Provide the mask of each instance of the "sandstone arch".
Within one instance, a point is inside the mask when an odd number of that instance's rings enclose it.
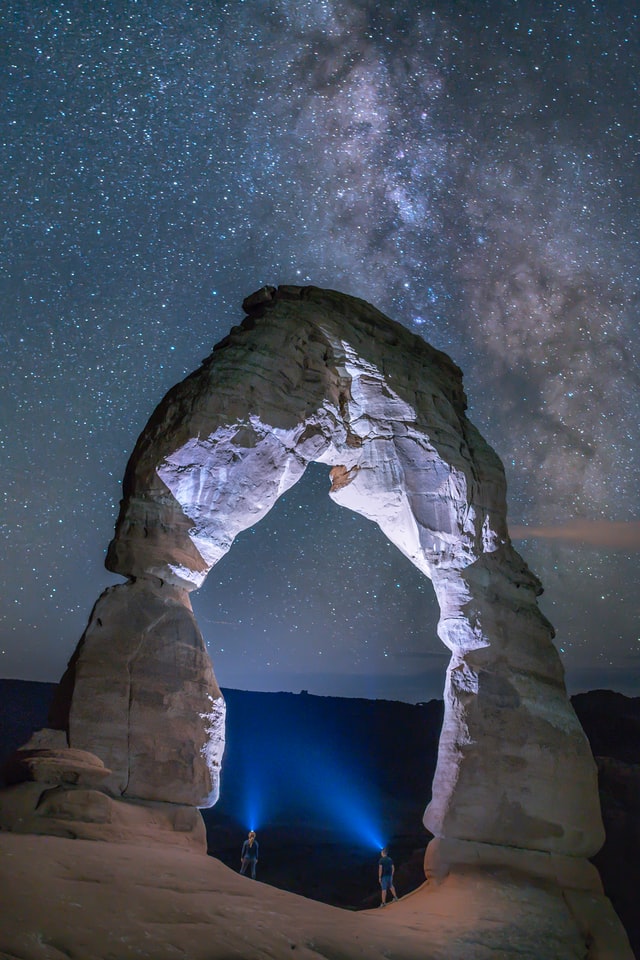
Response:
[[[431,846],[434,871],[442,859],[465,857],[458,844],[475,843],[474,851],[513,848],[577,857],[591,856],[603,843],[595,767],[586,739],[568,700],[551,627],[536,606],[541,586],[511,545],[507,530],[504,473],[498,458],[467,419],[460,371],[446,356],[360,300],[319,288],[267,287],[245,300],[246,318],[186,380],[174,387],[159,405],[139,439],[127,469],[119,518],[106,566],[129,579],[100,597],[61,687],[72,687],[69,745],[98,754],[112,772],[108,788],[125,797],[206,806],[215,802],[224,731],[224,705],[188,599],[242,530],[258,521],[313,460],[331,465],[333,500],[376,521],[396,546],[432,581],[440,606],[439,636],[451,651],[445,691],[445,715],[432,800],[425,813],[425,824],[441,842]]]

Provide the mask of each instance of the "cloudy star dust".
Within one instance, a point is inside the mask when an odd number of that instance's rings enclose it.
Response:
[[[509,517],[517,548],[546,586],[541,608],[554,624],[570,691],[603,686],[640,694],[638,386],[638,325],[640,229],[639,15],[624,1],[372,4],[363,0],[236,0],[232,3],[6,0],[2,7],[2,233],[1,282],[3,533],[0,676],[58,680],[103,587],[119,581],[102,567],[117,514],[122,474],[137,437],[164,392],[191,372],[240,318],[242,298],[265,283],[315,284],[362,297],[451,356],[464,371],[470,417],[504,461],[509,487]],[[242,534],[193,600],[220,684],[228,687],[421,700],[440,695],[447,656],[436,635],[437,611],[431,586],[370,523],[329,501],[327,468],[315,465],[260,524]]]

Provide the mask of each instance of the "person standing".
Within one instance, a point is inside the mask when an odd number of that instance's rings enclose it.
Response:
[[[394,879],[395,867],[392,858],[388,855],[387,848],[383,848],[378,863],[378,877],[381,890],[381,902],[380,906],[384,907],[386,903],[387,891],[391,891],[393,901],[397,901],[398,899],[394,885]]]
[[[244,842],[242,848],[240,873],[245,874],[249,866],[251,867],[251,878],[256,880],[256,867],[258,860],[259,845],[254,831],[250,831],[247,838]]]

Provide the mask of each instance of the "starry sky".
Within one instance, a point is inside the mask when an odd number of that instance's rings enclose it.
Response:
[[[368,0],[239,0],[203,3],[126,0],[5,0],[0,11],[1,67],[0,445],[2,469],[0,588],[0,676],[57,681],[103,588],[120,580],[102,567],[117,514],[121,478],[137,437],[163,394],[191,371],[242,316],[242,298],[264,284],[313,284],[360,296],[449,354],[464,371],[470,418],[500,455],[507,473],[510,528],[516,547],[546,586],[540,606],[555,626],[570,692],[602,687],[640,695],[638,377],[640,266],[640,22],[628,0],[373,3]],[[330,502],[328,468],[315,464],[259,525],[241,534],[192,600],[221,686],[420,701],[441,695],[447,653],[435,633],[438,613],[431,586],[371,523]]]

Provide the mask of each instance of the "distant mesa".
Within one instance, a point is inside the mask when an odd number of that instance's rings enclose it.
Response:
[[[315,287],[266,286],[243,301],[246,318],[225,337],[196,371],[169,391],[152,415],[128,461],[116,531],[107,553],[107,567],[127,579],[101,595],[60,685],[53,723],[65,730],[69,748],[95,754],[108,769],[101,791],[121,800],[195,808],[215,804],[224,745],[224,704],[189,598],[243,530],[258,522],[314,461],[330,466],[332,500],[374,521],[410,562],[432,581],[440,609],[438,635],[451,653],[444,692],[445,712],[432,795],[423,822],[435,837],[427,849],[425,871],[431,885],[501,871],[553,890],[571,917],[574,957],[617,929],[619,959],[626,957],[623,933],[588,860],[603,844],[595,764],[586,738],[569,701],[551,626],[536,605],[541,586],[512,545],[507,526],[504,470],[499,459],[467,418],[461,372],[450,358],[361,300]],[[520,890],[507,923],[526,939],[529,903]]]

